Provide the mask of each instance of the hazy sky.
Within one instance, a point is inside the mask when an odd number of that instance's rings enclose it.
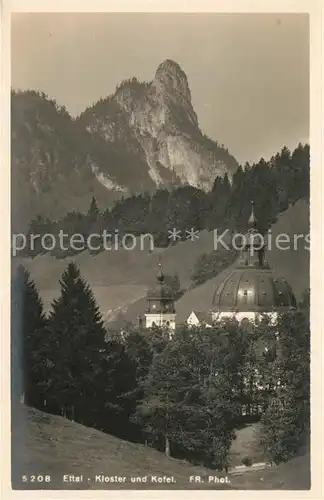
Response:
[[[111,94],[122,80],[133,76],[148,81],[153,79],[157,66],[168,57],[178,62],[187,75],[192,95],[192,101],[202,130],[212,138],[225,145],[240,163],[257,160],[263,155],[266,159],[286,144],[292,148],[300,141],[307,141],[309,134],[309,39],[308,16],[303,14],[108,14],[14,14],[12,21],[12,88],[40,90],[54,98],[74,116],[101,97]]]

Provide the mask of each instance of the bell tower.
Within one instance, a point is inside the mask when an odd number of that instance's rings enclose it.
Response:
[[[248,229],[246,233],[243,237],[243,240],[239,258],[238,267],[243,268],[253,268],[266,269],[269,267],[265,258],[265,244],[262,236],[259,232],[257,228],[257,220],[255,216],[254,209],[254,203],[255,202],[251,201],[251,214],[248,221]]]
[[[175,330],[175,325],[176,315],[174,303],[174,295],[171,287],[166,284],[161,261],[158,264],[159,269],[156,278],[156,283],[154,287],[148,290],[147,295],[147,309],[145,315],[145,324],[146,328],[150,328],[154,326],[169,328],[171,330]]]

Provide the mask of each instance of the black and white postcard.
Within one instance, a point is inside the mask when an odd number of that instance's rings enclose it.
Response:
[[[168,9],[157,1],[138,3],[138,7],[96,2],[58,2],[49,7],[29,1],[5,4],[3,24],[9,46],[7,107],[8,169],[10,180],[10,286],[6,292],[10,322],[5,360],[8,366],[8,454],[4,454],[9,473],[7,488],[13,493],[45,498],[54,491],[65,496],[95,489],[110,496],[122,491],[128,499],[137,490],[156,495],[200,494],[221,495],[256,490],[276,491],[282,499],[288,491],[311,498],[320,481],[315,447],[322,441],[320,396],[323,381],[311,366],[321,367],[322,264],[319,255],[323,247],[319,223],[322,211],[320,123],[315,115],[319,109],[320,65],[315,52],[320,49],[320,3],[260,3],[260,8],[246,2],[218,3],[176,2]]]

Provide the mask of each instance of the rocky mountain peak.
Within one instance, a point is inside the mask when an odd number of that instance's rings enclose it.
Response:
[[[186,74],[177,62],[167,58],[159,65],[151,82],[140,82],[134,76],[123,82],[117,87],[115,94],[98,103],[83,113],[82,122],[88,130],[95,134],[99,134],[104,141],[117,147],[117,142],[123,150],[135,155],[139,161],[139,171],[134,172],[134,160],[125,168],[131,181],[126,182],[137,189],[140,172],[142,190],[152,186],[188,184],[204,189],[210,189],[216,176],[224,176],[227,172],[230,176],[237,167],[237,162],[225,149],[204,135],[200,130],[197,115],[192,105],[190,88]],[[114,171],[117,183],[124,186],[125,182],[120,175],[122,165]]]
[[[237,168],[237,161],[225,148],[209,138],[200,129],[196,113],[191,103],[191,94],[186,74],[177,62],[167,59],[159,65],[151,82],[141,82],[134,75],[118,85],[114,94],[101,99],[81,113],[77,120],[73,120],[64,108],[42,94],[25,92],[13,96],[12,103],[12,168],[20,184],[15,191],[21,193],[15,198],[26,200],[26,206],[36,205],[29,212],[35,213],[43,200],[53,199],[53,212],[45,211],[55,218],[58,210],[65,210],[63,206],[80,209],[89,203],[94,192],[97,199],[115,199],[123,195],[155,190],[158,186],[171,187],[188,184],[209,191],[217,176],[231,175]]]
[[[154,83],[164,91],[171,92],[175,92],[182,95],[182,97],[191,102],[191,95],[186,74],[181,68],[179,64],[172,60],[168,59],[159,65],[155,74]]]

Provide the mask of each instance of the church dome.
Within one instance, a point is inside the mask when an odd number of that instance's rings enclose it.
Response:
[[[254,212],[254,205],[252,201],[252,212],[248,222],[249,228],[246,234],[242,239],[243,243],[241,247],[240,255],[236,269],[233,270],[227,275],[216,289],[212,301],[213,311],[221,313],[231,312],[278,312],[296,307],[296,300],[290,286],[285,279],[276,277],[274,272],[270,269],[265,256],[265,246],[263,236],[256,230],[257,222]]]
[[[212,306],[214,311],[223,312],[238,312],[242,311],[257,312],[283,311],[292,307],[296,308],[296,300],[289,284],[282,278],[277,278],[270,269],[263,269],[251,268],[249,269],[236,269],[229,273],[222,282],[216,289],[212,301]]]

